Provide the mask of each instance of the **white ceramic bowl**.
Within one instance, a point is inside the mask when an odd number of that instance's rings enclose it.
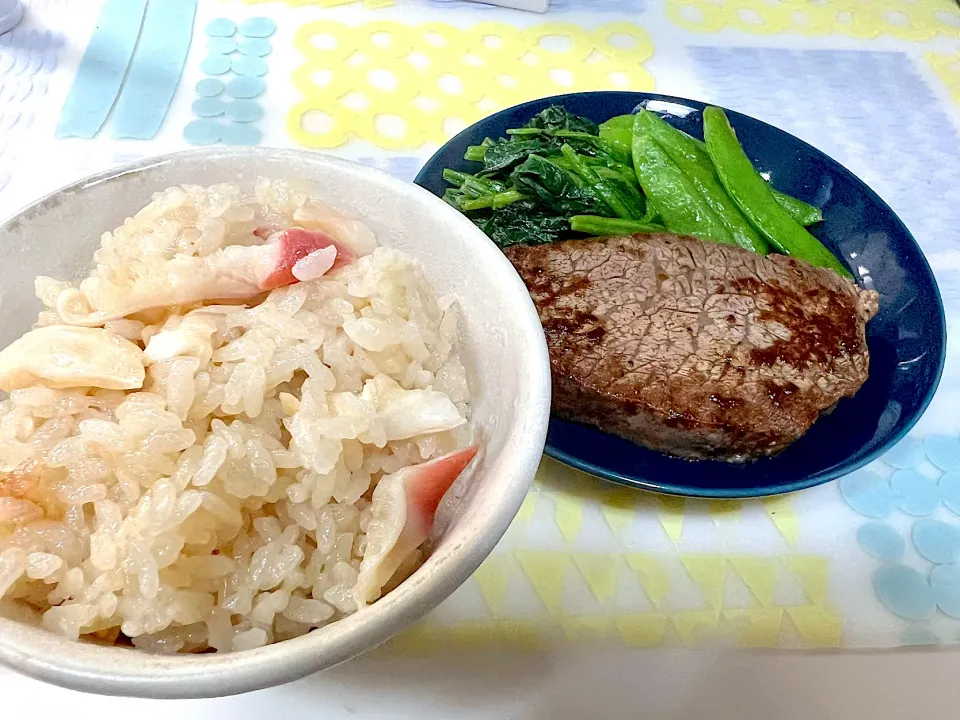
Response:
[[[470,473],[459,479],[439,512],[434,546],[428,559],[409,579],[372,606],[300,638],[238,653],[166,656],[72,641],[15,621],[0,619],[0,662],[30,676],[83,691],[122,695],[185,698],[239,693],[287,682],[335,665],[390,638],[441,602],[479,566],[508,527],[532,481],[544,444],[550,405],[549,360],[537,314],[522,282],[499,250],[467,219],[428,192],[367,167],[315,153],[271,149],[215,150],[170,154],[88,178],[45,197],[0,226],[0,348],[30,328],[40,307],[31,290],[36,274],[76,280],[87,272],[102,232],[113,229],[149,201],[153,193],[177,184],[252,183],[258,177],[313,180],[320,198],[371,225],[382,244],[398,248],[419,260],[438,293],[456,295],[461,310],[464,356],[473,395],[473,423],[484,450]]]

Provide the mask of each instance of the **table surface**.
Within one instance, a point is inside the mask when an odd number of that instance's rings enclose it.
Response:
[[[312,709],[330,716],[414,717],[425,713],[471,717],[604,717],[642,707],[649,717],[831,717],[856,713],[895,717],[960,701],[960,691],[948,675],[958,660],[949,649],[896,649],[904,646],[953,644],[960,639],[960,621],[949,615],[953,595],[918,622],[903,619],[904,607],[880,603],[873,582],[881,562],[867,553],[857,533],[869,521],[903,539],[903,551],[893,561],[918,571],[926,594],[932,563],[911,542],[912,527],[920,520],[960,525],[939,478],[960,468],[960,416],[951,411],[960,393],[956,340],[950,340],[945,377],[931,407],[904,443],[857,475],[859,486],[886,497],[880,511],[845,502],[838,483],[767,501],[708,503],[661,498],[609,486],[546,459],[516,522],[481,570],[421,624],[367,657],[297,683],[239,698],[175,703],[186,717],[260,717],[272,708]],[[257,128],[265,145],[318,148],[377,166],[407,181],[447,136],[485,113],[532,97],[588,88],[650,90],[715,102],[775,124],[822,149],[862,177],[900,214],[931,261],[947,307],[949,335],[955,339],[960,299],[960,205],[954,198],[960,179],[960,8],[949,0],[555,0],[545,16],[451,0],[199,1],[185,69],[159,134],[149,140],[114,139],[109,123],[92,139],[54,139],[60,115],[104,0],[28,0],[26,20],[14,34],[0,37],[0,218],[68,182],[114,165],[189,146],[185,138],[208,41],[203,28],[214,18],[270,17],[277,23]],[[110,710],[159,715],[170,707],[147,701],[98,698],[47,687],[0,669],[0,697],[13,697],[18,718],[47,718],[69,708],[83,717]],[[918,497],[891,492],[891,480],[934,495],[933,506],[917,511]],[[446,63],[443,48],[463,48],[463,63]]]

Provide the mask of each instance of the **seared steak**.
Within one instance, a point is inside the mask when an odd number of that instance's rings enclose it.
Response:
[[[553,411],[562,417],[593,425],[659,451],[693,459],[710,458],[738,461],[775,454],[805,433],[821,414],[857,391],[868,377],[869,361],[864,324],[877,312],[878,294],[863,290],[834,272],[783,256],[760,256],[740,248],[666,234],[567,241],[550,245],[510,247],[506,253],[528,287],[546,333],[553,377]]]

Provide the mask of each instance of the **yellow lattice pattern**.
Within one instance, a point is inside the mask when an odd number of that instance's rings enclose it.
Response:
[[[655,647],[671,642],[685,646],[713,643],[724,638],[743,647],[779,647],[785,633],[794,635],[804,647],[836,647],[841,643],[842,619],[827,603],[828,565],[825,557],[802,555],[773,558],[703,554],[680,554],[680,562],[703,596],[701,609],[673,609],[666,607],[671,588],[669,558],[643,553],[621,554],[518,550],[511,555],[501,553],[488,559],[474,577],[492,617],[442,626],[427,621],[402,635],[395,646],[404,650],[473,649],[479,646],[505,644],[536,648],[558,636],[570,641],[618,639],[628,646]],[[507,573],[510,563],[517,563],[548,611],[547,616],[534,619],[505,616],[503,609],[508,587]],[[656,610],[645,612],[622,611],[610,606],[621,572],[633,572]],[[565,612],[562,600],[563,587],[577,571],[607,612],[584,615]],[[774,603],[774,589],[778,573],[789,572],[803,589],[807,603],[782,607]],[[752,607],[724,607],[724,585],[727,573],[735,573],[755,597]]]
[[[960,103],[960,53],[954,54],[942,54],[930,52],[926,54],[926,60],[950,93],[955,102]]]
[[[325,20],[307,24],[297,32],[295,42],[307,62],[294,73],[293,82],[304,98],[288,114],[288,129],[294,140],[307,147],[332,148],[357,136],[385,149],[414,148],[428,142],[440,143],[473,122],[495,111],[527,100],[559,93],[604,89],[651,90],[655,81],[641,64],[652,54],[652,45],[644,30],[630,23],[608,24],[591,31],[571,24],[540,24],[522,30],[503,23],[480,23],[463,30],[440,22],[412,26],[390,21],[351,26]]]
[[[667,13],[672,22],[692,32],[712,33],[729,28],[752,34],[774,34],[793,32],[809,35],[841,34],[859,38],[870,38],[885,35],[913,41],[925,41],[939,35],[960,37],[960,10],[952,0],[772,0],[765,2],[755,0],[667,0]]]

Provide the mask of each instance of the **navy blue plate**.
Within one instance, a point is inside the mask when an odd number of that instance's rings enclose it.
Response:
[[[821,417],[807,434],[777,457],[737,465],[714,461],[686,461],[658,453],[590,427],[552,418],[545,453],[567,464],[612,481],[663,493],[710,498],[742,498],[790,492],[833,480],[871,461],[904,436],[920,417],[935,393],[944,363],[946,340],[944,311],[934,276],[913,237],[892,210],[865,184],[844,167],[806,143],[770,125],[739,113],[726,111],[748,156],[779,190],[823,208],[824,222],[810,230],[850,268],[862,286],[879,291],[880,312],[866,327],[871,360],[870,378],[854,398],[842,400],[831,414]],[[701,113],[704,103],[657,94],[622,92],[593,92],[557,96],[522,104],[497,113],[469,127],[448,142],[425,165],[414,182],[440,196],[447,186],[441,175],[445,167],[474,172],[480,165],[462,159],[466,148],[487,138],[503,137],[507,128],[519,127],[548,105],[559,104],[598,123],[611,117],[632,112],[640,105],[656,101],[653,107],[677,127],[702,139]]]

